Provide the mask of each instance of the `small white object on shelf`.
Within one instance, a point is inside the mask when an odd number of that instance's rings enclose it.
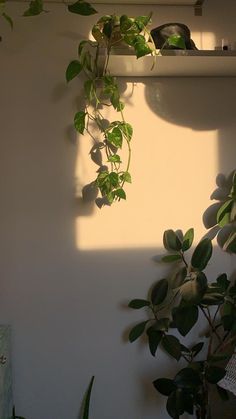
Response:
[[[236,51],[208,50],[163,50],[156,58],[156,63],[152,70],[153,58],[151,55],[145,56],[137,59],[132,50],[128,48],[114,48],[110,55],[108,69],[112,75],[116,76],[135,77],[219,77],[236,77]],[[99,60],[99,66],[102,71],[106,57],[102,53]]]

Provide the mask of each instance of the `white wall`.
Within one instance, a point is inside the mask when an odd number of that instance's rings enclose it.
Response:
[[[150,284],[165,272],[150,259],[160,252],[163,230],[167,228],[184,228],[195,226],[198,240],[205,232],[201,217],[204,211],[211,203],[210,196],[215,187],[215,176],[221,172],[226,174],[235,168],[235,126],[236,79],[147,79],[134,80],[136,85],[126,111],[127,118],[134,126],[132,174],[134,183],[128,188],[127,201],[101,210],[81,202],[74,184],[82,185],[95,176],[96,166],[85,156],[91,148],[88,138],[75,138],[71,125],[80,102],[81,90],[80,81],[74,81],[67,87],[64,80],[64,72],[69,61],[75,58],[79,40],[86,36],[97,16],[85,18],[67,13],[63,4],[47,5],[52,12],[35,18],[21,18],[24,4],[10,3],[8,13],[14,16],[15,26],[12,34],[6,25],[2,30],[3,42],[0,46],[0,94],[1,157],[0,172],[1,204],[0,209],[1,231],[0,247],[1,251],[0,322],[12,324],[12,349],[15,401],[19,413],[29,419],[77,419],[82,395],[91,376],[95,373],[96,383],[93,394],[91,419],[167,419],[163,398],[152,389],[151,380],[174,372],[173,361],[160,352],[154,360],[144,345],[138,343],[131,345],[126,342],[127,328],[143,317],[141,313],[131,312],[123,307],[133,297],[144,297]],[[96,6],[101,13],[124,12],[136,16],[154,10],[153,26],[169,21],[182,21],[189,25],[199,48],[214,48],[223,36],[236,41],[234,0],[227,1],[227,8],[218,0],[207,0],[203,17],[194,17],[192,9],[149,6]],[[212,276],[225,270],[232,273],[235,263],[226,255],[215,255],[209,270]],[[125,94],[130,95],[131,81],[124,80],[127,84]],[[229,409],[224,415],[233,418]]]

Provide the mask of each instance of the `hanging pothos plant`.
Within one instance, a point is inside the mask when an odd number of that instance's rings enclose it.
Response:
[[[150,32],[148,28],[151,22],[151,12],[148,16],[129,17],[124,14],[120,16],[114,15],[103,15],[92,28],[93,40],[86,39],[81,41],[78,48],[78,58],[70,63],[66,71],[66,77],[67,83],[82,73],[85,78],[84,83],[85,108],[80,110],[75,114],[74,121],[75,129],[81,134],[88,133],[94,142],[94,149],[104,158],[98,170],[96,178],[91,185],[95,187],[96,193],[100,192],[100,198],[95,199],[99,207],[105,204],[111,205],[114,201],[126,199],[125,184],[131,182],[130,166],[131,162],[131,142],[133,134],[133,128],[125,117],[125,104],[121,97],[118,81],[109,71],[109,60],[112,49],[119,45],[127,46],[133,50],[138,59],[150,53],[153,57],[153,66],[159,52],[157,51]],[[92,15],[98,13],[91,4],[81,0],[67,6],[69,12],[84,16]],[[32,0],[22,16],[35,16],[47,11],[44,7],[43,0]],[[167,40],[164,47],[168,44],[178,48],[185,48],[183,37],[176,35],[172,35]],[[0,14],[13,28],[13,22],[10,16],[5,12],[6,0],[0,0]],[[103,110],[108,107],[112,107],[117,114],[111,122],[106,120]],[[107,57],[103,69],[99,64],[100,52]],[[100,131],[100,139],[95,136],[96,128]],[[126,145],[127,152],[123,151]]]
[[[131,162],[131,142],[133,135],[133,128],[125,117],[125,104],[121,97],[118,81],[109,71],[109,61],[112,50],[118,46],[124,46],[132,48],[138,59],[150,53],[153,57],[153,66],[158,53],[148,28],[151,22],[151,13],[147,16],[129,17],[125,15],[103,15],[92,28],[92,35],[95,40],[82,40],[78,47],[78,59],[71,61],[66,70],[66,78],[67,82],[82,74],[84,78],[85,109],[80,110],[75,114],[74,121],[75,129],[81,134],[88,133],[94,142],[94,146],[104,158],[97,172],[97,177],[91,184],[102,195],[95,200],[99,207],[106,204],[110,205],[115,201],[126,199],[125,184],[131,182],[130,166]],[[184,48],[183,39],[179,36],[173,35],[167,41],[168,45]],[[112,107],[119,116],[110,121],[105,118],[103,110],[108,107]],[[68,7],[71,12],[81,14],[82,2],[80,1]],[[94,9],[87,3],[83,3],[83,14],[94,14]],[[104,50],[106,55],[105,65],[101,69],[99,63],[100,54],[104,54]],[[94,135],[97,129],[100,133],[100,138]],[[126,145],[127,153],[123,151]]]

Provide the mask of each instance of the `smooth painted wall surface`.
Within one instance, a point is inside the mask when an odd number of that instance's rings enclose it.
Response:
[[[72,128],[74,113],[81,108],[82,83],[75,79],[68,87],[63,77],[69,61],[76,58],[78,42],[88,35],[89,29],[98,16],[85,18],[67,13],[63,4],[46,5],[51,12],[35,18],[21,18],[25,4],[11,3],[8,12],[14,17],[15,25],[13,33],[6,25],[0,30],[4,40],[0,46],[0,115],[1,137],[0,145],[1,235],[0,323],[11,324],[13,330],[12,349],[15,403],[19,414],[29,419],[77,419],[82,396],[91,376],[96,375],[92,404],[91,419],[167,419],[164,399],[153,390],[151,381],[161,376],[172,375],[180,367],[160,351],[154,360],[143,343],[127,344],[127,332],[130,326],[143,319],[141,312],[133,312],[125,308],[130,299],[145,296],[149,286],[157,279],[164,276],[166,268],[155,263],[151,258],[161,252],[163,230],[167,228],[185,229],[194,226],[198,240],[206,233],[202,220],[202,213],[211,205],[210,196],[215,188],[215,180],[218,173],[227,174],[235,168],[235,130],[236,78],[228,79],[158,79],[122,80],[122,87],[127,98],[126,117],[134,127],[132,174],[134,183],[127,189],[127,201],[103,210],[81,202],[81,188],[95,177],[96,165],[88,157],[92,145],[87,137],[77,138]],[[226,36],[233,44],[236,39],[234,1],[227,1],[227,8],[218,0],[207,0],[203,17],[194,17],[192,9],[180,7],[97,5],[100,14],[123,13],[133,15],[144,14],[153,9],[153,27],[168,21],[181,21],[190,26],[198,48],[214,48]],[[235,267],[234,259],[217,251],[208,269],[212,278],[224,271],[232,273]],[[224,407],[224,418],[232,418],[232,410]],[[192,331],[190,341],[196,341],[196,330]],[[132,81],[135,85],[132,96]]]

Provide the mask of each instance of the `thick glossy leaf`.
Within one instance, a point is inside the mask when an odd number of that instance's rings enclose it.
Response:
[[[201,301],[202,304],[205,305],[211,306],[216,305],[221,305],[224,300],[224,295],[220,294],[222,293],[214,292],[208,292],[208,289],[207,291],[204,295]]]
[[[223,249],[224,250],[232,253],[236,253],[236,231],[233,231],[230,235],[229,237],[224,244]]]
[[[227,279],[227,275],[228,274],[224,273],[219,276],[218,276],[216,280],[218,285],[219,285],[222,290],[225,291],[227,290],[230,284],[230,281]]]
[[[162,394],[166,396],[169,396],[172,392],[176,390],[176,387],[173,381],[173,380],[165,378],[161,378],[154,381],[153,380],[153,384],[156,390]]]
[[[168,398],[166,406],[167,411],[171,417],[175,419],[179,419],[179,415],[181,415],[183,414],[185,410],[184,403],[184,394],[181,389],[177,389],[177,390],[171,393]]]
[[[180,35],[171,35],[167,40],[167,44],[170,46],[175,47],[179,49],[186,49],[185,41],[183,37]]]
[[[198,319],[198,307],[194,305],[190,306],[185,306],[177,308],[174,313],[174,320],[178,330],[182,336],[186,336],[192,328],[196,323]]]
[[[138,26],[141,31],[144,27],[145,27],[151,23],[151,18],[152,14],[151,13],[147,16],[137,16],[139,17],[135,18],[135,22]]]
[[[29,17],[27,16],[33,16],[38,15],[43,12],[43,1],[41,0],[32,0],[30,3],[29,8],[24,12],[23,16]]]
[[[86,113],[82,111],[75,113],[74,121],[74,125],[76,130],[81,134],[85,133],[84,132],[85,127],[85,123]]]
[[[126,32],[131,28],[133,24],[133,20],[126,15],[122,15],[120,18],[120,27],[121,33],[125,33]]]
[[[116,147],[121,148],[122,146],[122,135],[121,131],[118,127],[114,127],[111,133],[110,131],[107,135],[107,137],[108,141]]]
[[[165,335],[162,340],[162,345],[166,352],[178,361],[180,359],[181,355],[181,345],[179,341],[175,336],[171,335]]]
[[[146,42],[135,42],[134,46],[135,52],[137,58],[140,58],[153,52]]]
[[[123,133],[129,142],[132,138],[133,132],[133,130],[132,126],[128,123],[121,123],[123,124],[119,124],[119,126]]]
[[[168,283],[167,279],[162,279],[158,281],[154,286],[151,293],[151,300],[154,305],[157,305],[162,303],[165,299],[167,295],[168,291]]]
[[[202,382],[199,373],[195,370],[191,368],[184,368],[177,373],[174,379],[174,383],[178,388],[185,389],[194,389],[202,384]]]
[[[217,223],[218,223],[221,228],[230,222],[230,216],[234,201],[231,199],[229,200],[227,200],[219,209],[217,213]]]
[[[125,201],[126,197],[126,194],[124,190],[125,189],[120,188],[114,191],[115,195],[116,196],[120,199],[124,199]]]
[[[182,261],[182,257],[181,256],[177,254],[172,254],[174,255],[169,255],[162,257],[162,259],[161,260],[166,263],[170,263],[180,261]]]
[[[190,280],[183,284],[180,289],[180,292],[184,301],[189,303],[192,304],[197,304],[202,300],[203,296],[204,295],[207,288],[207,279],[203,272],[199,272],[196,277],[196,278]]]
[[[170,284],[170,285],[172,289],[178,288],[183,284],[185,280],[187,275],[187,271],[186,267],[183,267],[176,272],[175,272],[171,279]]]
[[[158,330],[156,330],[152,327],[150,327],[147,331],[148,340],[149,344],[149,348],[152,355],[155,356],[157,348],[158,348],[159,344],[161,341],[163,336],[163,332]]]
[[[176,251],[180,251],[182,247],[182,244],[179,238],[176,233],[172,230],[171,229],[165,231],[163,237],[163,242],[164,246],[167,250]]]
[[[142,299],[134,299],[130,301],[128,306],[131,308],[135,309],[139,309],[141,308],[150,306],[150,302],[146,300]]]
[[[137,339],[144,333],[146,325],[147,325],[148,321],[145,321],[138,324],[133,328],[131,330],[129,334],[129,340],[130,342],[134,342]]]
[[[68,6],[68,9],[70,12],[85,16],[96,14],[97,12],[90,4],[82,0],[79,0],[73,4]]]
[[[109,179],[112,186],[115,187],[119,186],[119,177],[117,173],[115,172],[111,172],[109,175]]]
[[[89,415],[90,403],[92,389],[94,381],[94,375],[91,379],[88,389],[85,396],[83,412],[82,413],[82,419],[89,419]]]
[[[120,175],[120,177],[121,181],[125,182],[132,183],[132,181],[131,176],[129,172],[124,172],[124,173]]]
[[[194,357],[198,355],[203,348],[204,346],[204,342],[200,342],[198,343],[191,348],[191,352],[193,353]]]
[[[110,155],[108,158],[108,161],[114,163],[119,163],[119,164],[121,163],[121,159],[119,155],[115,154],[114,155]]]
[[[82,65],[81,64],[78,60],[73,60],[68,66],[66,72],[66,78],[67,82],[71,81],[74,78],[80,73],[82,69]]]
[[[223,389],[223,388],[217,385],[216,386],[217,390],[220,397],[222,401],[228,401],[229,399],[229,395],[227,391],[228,390]]]
[[[226,372],[225,369],[218,366],[209,366],[206,371],[206,378],[209,383],[213,384],[217,384],[220,380],[224,378]]]
[[[210,239],[206,238],[200,241],[200,242],[195,249],[192,256],[191,263],[192,267],[196,270],[203,271],[206,267],[212,255],[212,243]]]
[[[183,252],[188,250],[192,245],[194,237],[194,229],[192,228],[190,228],[185,234],[183,238],[182,250]]]

